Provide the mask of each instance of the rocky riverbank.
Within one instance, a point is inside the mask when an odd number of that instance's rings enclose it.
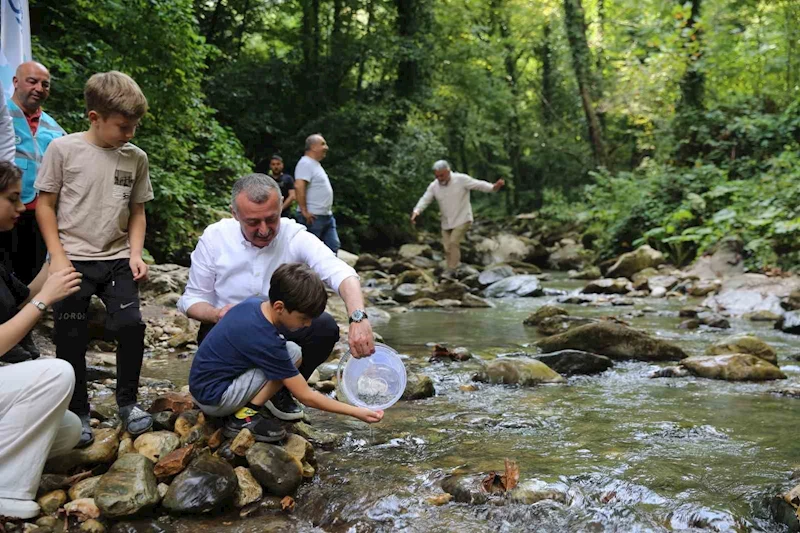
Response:
[[[593,264],[592,254],[567,236],[548,237],[477,227],[464,247],[469,263],[452,272],[441,269],[441,249],[434,235],[420,234],[420,241],[382,255],[339,253],[359,271],[372,323],[378,329],[396,316],[419,309],[493,308],[497,298],[551,297],[549,302],[530,315],[524,323],[536,331],[539,340],[521,352],[517,347],[497,358],[474,358],[468,348],[433,347],[430,364],[467,362],[477,368],[471,379],[488,385],[461,384],[459,390],[467,394],[496,383],[525,387],[570,385],[571,376],[602,373],[626,361],[645,361],[658,366],[651,377],[682,377],[736,381],[776,380],[786,378],[774,346],[753,335],[728,335],[694,353],[630,325],[632,318],[655,311],[637,303],[660,299],[682,303],[680,329],[723,331],[733,319],[776,322],[783,332],[793,333],[794,314],[800,307],[800,283],[794,277],[744,273],[733,249],[723,246],[688,269],[672,268],[660,253],[646,246],[607,263]],[[279,445],[255,444],[245,432],[234,439],[222,439],[219,423],[200,414],[186,393],[167,379],[143,378],[140,396],[157,420],[155,431],[134,439],[120,431],[112,398],[115,385],[115,345],[103,336],[104,310],[99,300],[93,303],[91,349],[87,357],[92,366],[91,395],[97,435],[94,446],[49,463],[39,496],[44,515],[35,521],[40,533],[59,532],[68,526],[88,531],[124,531],[129,517],[181,515],[238,510],[241,516],[271,516],[276,520],[293,510],[298,486],[319,483],[317,455],[339,444],[343,436],[318,429],[313,412],[307,421],[287,425],[288,439]],[[194,350],[197,325],[173,309],[187,279],[188,269],[175,265],[153,265],[150,280],[142,288],[148,360],[190,356]],[[541,501],[562,502],[570,500],[566,487],[529,480],[510,490],[497,490],[493,480],[484,488],[488,473],[451,477],[440,485],[444,494],[428,503],[439,506],[450,502],[508,502],[531,505]],[[346,349],[346,312],[340,299],[332,295],[327,308],[339,322],[343,336],[330,360],[309,380],[319,391],[335,393],[335,373],[339,358]],[[411,373],[405,401],[435,396],[435,383],[422,367]],[[568,270],[570,278],[581,280],[581,289],[568,293],[544,287],[550,275],[543,268]],[[796,488],[773,500],[774,516],[790,525],[792,513],[797,514]],[[773,388],[776,393],[798,398],[797,385]],[[45,340],[53,323],[45,319],[38,332]],[[607,316],[585,316],[583,309],[608,310]],[[36,530],[33,525],[7,524],[7,529]]]

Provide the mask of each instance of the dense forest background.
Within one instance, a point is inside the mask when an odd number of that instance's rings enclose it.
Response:
[[[93,72],[114,69],[126,71],[140,83],[152,106],[134,141],[149,153],[156,199],[148,208],[148,249],[156,260],[186,262],[200,231],[227,210],[231,181],[250,170],[266,171],[271,154],[282,154],[291,173],[309,133],[322,132],[332,148],[325,165],[334,185],[336,214],[345,248],[355,251],[385,247],[412,238],[407,215],[431,178],[430,166],[435,159],[448,158],[456,169],[490,181],[503,177],[509,186],[499,195],[474,195],[480,217],[491,218],[538,210],[541,224],[570,226],[602,259],[644,242],[669,253],[674,263],[685,263],[727,235],[741,238],[750,268],[798,268],[800,256],[800,1],[791,0],[76,0],[30,0],[35,58],[51,68],[53,89],[47,108],[69,132],[85,129],[81,87]],[[424,219],[435,229],[437,216],[430,209]]]

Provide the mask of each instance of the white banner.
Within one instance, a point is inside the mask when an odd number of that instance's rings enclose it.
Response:
[[[9,98],[13,92],[13,84],[12,79],[19,64],[32,60],[30,26],[28,0],[0,0],[0,59],[0,80]]]

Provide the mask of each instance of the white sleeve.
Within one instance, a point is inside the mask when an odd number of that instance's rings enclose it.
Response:
[[[178,310],[185,314],[192,305],[203,301],[215,307],[216,303],[215,281],[216,277],[213,260],[214,256],[213,248],[210,243],[211,237],[205,232],[199,241],[196,248],[191,255],[191,264],[188,281],[184,292],[177,304]]]
[[[355,270],[337,257],[325,244],[316,237],[306,231],[301,231],[290,241],[289,250],[292,261],[305,263],[315,271],[326,284],[338,293],[340,284],[349,277],[358,276]]]
[[[465,186],[467,189],[480,191],[489,193],[494,191],[492,184],[486,181],[482,180],[478,180],[464,174],[463,180],[464,178]]]
[[[424,194],[419,200],[413,210],[415,212],[420,213],[425,210],[432,201],[434,197],[433,189],[436,183],[434,180],[427,188]]]
[[[295,168],[295,174],[294,176],[295,180],[301,180],[306,181],[310,183],[312,181],[313,175],[312,169],[306,160],[301,159],[298,163]]]
[[[0,82],[0,160],[14,162],[16,153],[15,133],[12,120],[6,103],[3,86]]]

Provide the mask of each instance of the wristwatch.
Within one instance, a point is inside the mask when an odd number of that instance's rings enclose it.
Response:
[[[367,313],[361,309],[357,309],[349,316],[349,323],[360,322],[368,317]]]
[[[33,299],[29,302],[32,304],[36,307],[42,312],[46,311],[47,307],[48,306],[44,303],[38,300]]]

